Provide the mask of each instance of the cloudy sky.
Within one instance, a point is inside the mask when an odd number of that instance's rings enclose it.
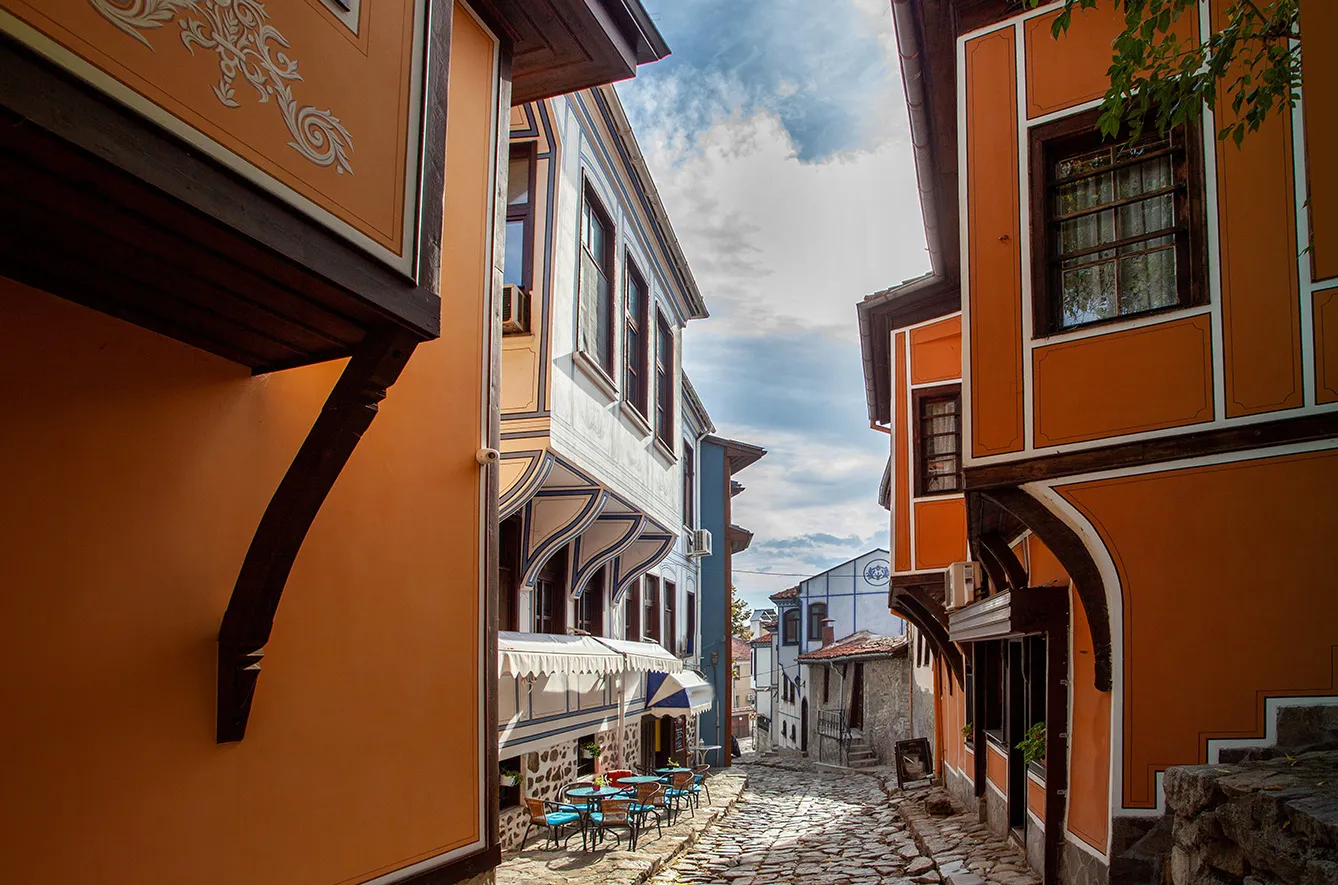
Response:
[[[751,606],[768,605],[767,595],[813,574],[888,542],[888,517],[875,500],[887,453],[887,436],[869,429],[864,400],[855,305],[863,296],[929,270],[888,0],[646,0],[645,5],[674,52],[617,87],[713,318],[688,326],[685,365],[720,433],[766,447],[770,454],[738,477],[748,490],[735,499],[735,521],[756,532],[751,550],[734,560],[737,588]]]

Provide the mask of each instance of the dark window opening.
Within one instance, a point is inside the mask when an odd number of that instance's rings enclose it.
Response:
[[[504,776],[509,772],[519,775],[520,779],[516,784],[510,785],[499,782],[499,808],[504,809],[520,806],[521,802],[522,787],[524,778],[522,761],[522,757],[512,757],[499,761],[499,776]]]
[[[827,605],[823,603],[814,603],[809,605],[808,616],[808,640],[813,641],[821,641],[823,637],[823,621],[827,616]]]
[[[666,580],[663,585],[664,593],[664,623],[662,635],[662,645],[673,654],[678,654],[677,629],[677,588],[674,582]]]
[[[624,638],[635,641],[641,639],[641,589],[642,580],[638,578],[632,582],[631,586],[627,592],[624,601]]]
[[[1163,134],[1151,131],[1130,142],[1126,132],[1107,142],[1094,130],[1092,114],[1083,114],[1032,131],[1032,217],[1043,225],[1034,233],[1037,335],[1046,335],[1089,324],[1203,302],[1203,231],[1199,133],[1196,127],[1183,125]]]
[[[915,429],[916,473],[916,494],[922,496],[960,492],[963,487],[962,464],[961,401],[960,388],[953,388],[950,392],[916,391],[915,400],[917,417]]]
[[[1023,661],[1025,701],[1026,705],[1025,722],[1028,728],[1046,722],[1047,684],[1047,637],[1043,635],[1034,635],[1026,638],[1023,642]],[[1041,760],[1031,764],[1044,773],[1045,761]]]
[[[781,622],[782,630],[782,645],[799,645],[800,619],[800,614],[797,608],[790,608],[783,613]]]
[[[499,526],[499,578],[498,582],[499,604],[499,630],[508,631],[519,631],[519,603],[520,516],[513,516],[501,522]]]
[[[659,642],[661,638],[660,633],[661,624],[660,607],[660,583],[658,577],[646,576],[643,580],[643,607],[642,626],[644,633],[644,638]]]
[[[686,654],[690,655],[694,654],[696,649],[695,638],[697,627],[697,611],[696,594],[689,590],[686,594],[686,631],[685,642]]]
[[[825,704],[829,702],[830,690],[830,681],[831,671],[830,667],[823,667],[823,688],[822,695],[823,703]]]
[[[985,730],[987,735],[997,741],[1002,745],[1004,741],[1005,689],[1005,665],[1006,643],[995,640],[980,643],[983,658],[980,689],[984,694]]]
[[[566,578],[567,548],[564,547],[548,561],[542,570],[533,590],[534,620],[534,633],[564,634],[566,630]]]
[[[634,407],[643,418],[648,414],[648,397],[649,387],[647,373],[649,334],[649,291],[644,278],[628,254],[625,259],[626,263],[625,284],[625,311],[624,394],[627,403]]]
[[[684,438],[682,457],[682,520],[685,527],[691,528],[695,527],[695,474],[694,449],[690,440]]]
[[[675,374],[674,341],[673,331],[663,314],[658,314],[657,319],[656,364],[656,404],[655,431],[657,439],[666,447],[673,449],[674,427],[673,391]]]
[[[534,218],[534,143],[512,145],[509,159],[507,216],[505,232],[503,280],[504,284],[513,284],[529,292],[532,284],[532,254]]]
[[[597,744],[595,735],[591,734],[577,738],[577,767],[576,772],[578,776],[594,775],[596,771],[596,757],[591,755],[588,759],[583,748],[590,744]]]
[[[600,568],[589,580],[578,603],[577,624],[578,628],[593,636],[604,636],[604,618],[606,587],[606,569]]]

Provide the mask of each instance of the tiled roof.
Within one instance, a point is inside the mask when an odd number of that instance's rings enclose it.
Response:
[[[772,633],[769,631],[763,631],[761,634],[752,640],[752,644],[770,644]]]
[[[747,660],[751,660],[751,647],[749,643],[734,636],[732,640],[732,652],[734,661]]]
[[[890,637],[873,634],[867,631],[861,631],[836,641],[825,647],[800,655],[798,661],[805,662],[835,660],[859,657],[892,657],[907,653],[908,639],[904,636]]]
[[[799,588],[796,584],[796,586],[782,590],[770,596],[773,601],[787,599],[794,599],[798,598],[799,592]]]

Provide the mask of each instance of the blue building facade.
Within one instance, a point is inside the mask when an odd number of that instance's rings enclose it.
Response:
[[[713,554],[703,558],[701,565],[702,596],[701,601],[702,672],[713,685],[717,700],[712,710],[702,715],[699,721],[699,740],[705,744],[717,744],[725,748],[716,756],[720,764],[728,766],[731,729],[728,701],[731,695],[732,661],[731,625],[732,591],[732,556],[746,549],[752,537],[751,533],[731,522],[731,501],[744,488],[733,480],[735,475],[762,457],[766,450],[746,443],[712,435],[703,438],[700,447],[701,496],[700,509],[701,527],[709,531],[713,540]]]

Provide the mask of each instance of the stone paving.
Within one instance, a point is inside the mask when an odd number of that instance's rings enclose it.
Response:
[[[743,767],[749,779],[735,811],[702,835],[698,842],[650,880],[653,885],[767,885],[771,883],[810,883],[820,885],[938,885],[948,873],[963,883],[983,881],[989,885],[1036,885],[1040,878],[1026,868],[1024,857],[1014,848],[994,841],[966,814],[935,821],[924,811],[920,796],[887,795],[882,777],[817,769],[805,760],[771,754]]]
[[[729,771],[712,776],[712,805],[682,819],[657,839],[653,831],[634,852],[614,849],[594,852],[540,850],[540,836],[532,836],[532,848],[507,855],[496,874],[497,885],[769,885],[983,885],[1039,885],[1040,878],[1028,868],[1020,848],[994,840],[973,813],[934,817],[925,808],[926,789],[900,794],[882,769],[870,774],[820,768],[796,755],[773,753],[749,758]]]

